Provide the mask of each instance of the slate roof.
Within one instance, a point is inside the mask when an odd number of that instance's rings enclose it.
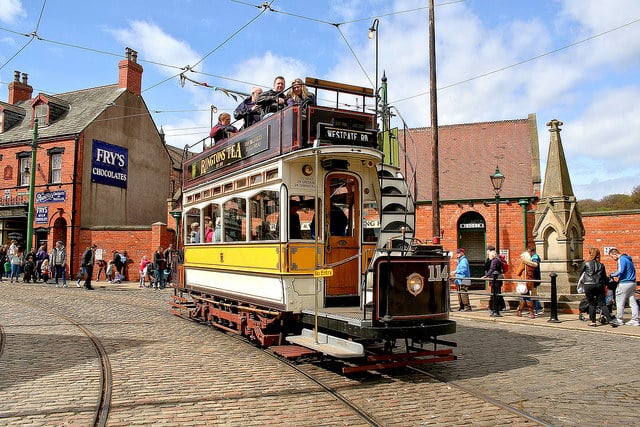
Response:
[[[76,134],[80,133],[95,120],[97,116],[110,106],[126,89],[120,88],[116,84],[52,95],[43,95],[53,99],[57,103],[64,102],[68,103],[69,110],[50,125],[38,128],[38,138],[43,139]],[[31,106],[32,99],[16,103],[15,105],[24,109],[27,113],[21,122],[5,132],[0,134],[0,144],[29,141],[33,138],[33,129],[31,125],[33,110]]]
[[[504,198],[521,198],[539,195],[540,173],[538,140],[535,113],[528,118],[500,121],[439,126],[438,131],[440,201],[468,201],[492,199],[496,197],[489,176],[493,174],[497,165],[506,178],[500,196]],[[418,153],[408,147],[409,156],[413,159],[417,156],[416,164],[420,165],[417,172],[418,194],[416,202],[432,201],[431,158],[431,128],[415,128],[410,130]],[[403,146],[403,135],[400,131],[399,140]],[[407,138],[407,146],[411,147],[411,141]]]

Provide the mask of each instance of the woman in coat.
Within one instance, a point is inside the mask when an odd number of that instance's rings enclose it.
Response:
[[[608,281],[606,273],[605,267],[600,261],[600,252],[598,248],[589,248],[587,260],[583,264],[580,271],[580,280],[584,285],[584,290],[589,306],[589,318],[591,322],[588,326],[597,327],[596,318],[596,308],[600,307],[602,313],[612,327],[616,327],[617,323],[612,322],[612,318],[609,310],[605,302],[605,285]]]
[[[525,307],[528,309],[529,313],[527,317],[531,318],[535,318],[533,302],[530,297],[533,287],[533,282],[529,281],[534,279],[534,272],[537,265],[535,262],[531,261],[531,255],[526,251],[520,255],[520,263],[515,271],[515,275],[523,280],[527,287],[527,293],[522,295],[522,299],[516,312],[516,316],[521,317],[522,315],[522,311]]]

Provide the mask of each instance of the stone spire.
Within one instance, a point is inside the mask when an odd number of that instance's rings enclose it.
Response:
[[[552,271],[557,274],[558,292],[567,294],[575,291],[578,270],[582,262],[582,247],[585,231],[581,216],[577,208],[577,202],[573,192],[560,135],[562,123],[555,118],[546,125],[550,127],[550,142],[542,194],[535,213],[536,219],[533,234],[537,251],[542,259],[541,270],[544,280]]]

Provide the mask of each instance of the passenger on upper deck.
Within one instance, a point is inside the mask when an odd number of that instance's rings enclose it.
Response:
[[[283,76],[279,76],[274,79],[273,89],[261,93],[258,97],[256,102],[259,104],[262,110],[263,117],[267,114],[276,112],[282,109],[286,106],[286,97],[284,93],[285,87],[285,80]]]
[[[218,123],[211,129],[210,133],[210,137],[216,142],[223,140],[227,138],[233,134],[238,132],[237,128],[236,128],[230,124],[231,118],[231,114],[224,112],[219,115],[218,119]]]
[[[291,89],[288,92],[286,101],[288,106],[299,105],[305,107],[311,105],[316,105],[315,95],[309,92],[307,88],[299,77],[293,80]]]
[[[257,99],[262,93],[262,88],[256,86],[252,88],[251,95],[242,101],[236,109],[234,113],[234,118],[237,120],[243,119],[244,123],[243,128],[247,128],[260,120],[262,114],[260,105],[257,104]]]

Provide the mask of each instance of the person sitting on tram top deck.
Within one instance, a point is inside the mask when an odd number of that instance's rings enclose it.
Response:
[[[274,113],[282,109],[286,106],[286,97],[284,93],[285,87],[285,80],[283,76],[279,76],[274,79],[273,88],[265,92],[262,92],[258,97],[256,102],[260,105],[262,111],[263,117],[270,113]]]
[[[231,114],[224,112],[219,115],[218,119],[218,123],[211,129],[210,133],[210,137],[213,138],[216,143],[227,138],[233,134],[238,132],[238,129],[230,124],[231,120]]]
[[[237,120],[243,119],[244,123],[243,128],[247,128],[252,125],[260,121],[262,113],[260,105],[256,103],[258,98],[262,92],[262,88],[256,86],[252,88],[251,95],[242,101],[238,106],[234,112],[234,118]]]

